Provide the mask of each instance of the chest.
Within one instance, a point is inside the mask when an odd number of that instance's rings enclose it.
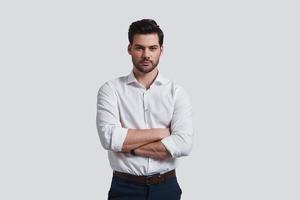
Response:
[[[146,90],[142,90],[134,88],[128,89],[119,93],[118,96],[118,104],[120,116],[121,121],[125,124],[130,124],[134,123],[136,124],[144,122],[154,126],[166,126],[170,123],[174,109],[174,96],[169,88],[159,87],[161,88],[157,88]]]

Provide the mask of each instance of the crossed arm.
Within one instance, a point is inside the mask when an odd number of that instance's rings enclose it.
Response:
[[[189,155],[192,146],[193,132],[192,126],[191,105],[186,93],[182,89],[178,89],[175,102],[173,115],[171,121],[170,127],[172,130],[172,135],[169,128],[136,129],[129,129],[122,127],[119,119],[117,98],[114,92],[114,88],[107,83],[101,87],[98,93],[97,110],[97,128],[101,143],[104,148],[111,151],[127,153],[134,149],[136,155],[146,157],[163,160],[173,158]]]
[[[161,160],[166,160],[171,158],[172,157],[161,141],[164,138],[170,136],[170,129],[168,128],[155,128],[151,129],[128,129],[128,131],[122,148],[122,152],[129,152],[134,149],[135,154],[139,156],[148,157]]]

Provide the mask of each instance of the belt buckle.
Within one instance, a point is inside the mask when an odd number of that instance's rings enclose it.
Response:
[[[146,185],[150,185],[159,184],[161,183],[161,178],[160,180],[161,175],[157,175],[159,176],[152,176],[146,177],[146,182],[145,180],[146,184]]]

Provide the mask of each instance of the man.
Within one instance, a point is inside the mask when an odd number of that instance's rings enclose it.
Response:
[[[130,25],[128,35],[129,39],[128,52],[132,59],[133,68],[130,74],[107,82],[101,87],[98,93],[97,106],[97,128],[102,146],[107,150],[111,168],[113,169],[113,176],[111,186],[108,195],[108,199],[131,200],[138,200],[143,199],[152,200],[175,200],[180,199],[182,192],[176,178],[175,170],[179,157],[188,156],[191,150],[193,135],[191,105],[187,94],[183,88],[167,79],[162,76],[157,67],[163,51],[163,32],[154,20],[148,19],[144,19],[139,21],[134,22]]]

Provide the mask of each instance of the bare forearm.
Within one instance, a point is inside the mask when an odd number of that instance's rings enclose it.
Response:
[[[144,157],[148,157],[160,160],[167,160],[172,158],[172,157],[165,147],[161,141],[155,141],[157,142],[150,143],[137,148],[134,151],[136,155]]]
[[[141,146],[158,141],[170,135],[170,130],[167,128],[154,128],[152,129],[129,129],[126,136],[122,149],[122,152],[130,152],[130,150],[135,149]]]

